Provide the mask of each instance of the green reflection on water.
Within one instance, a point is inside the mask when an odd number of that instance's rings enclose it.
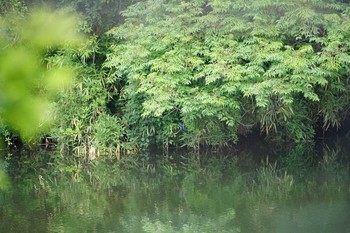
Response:
[[[9,188],[10,182],[9,177],[6,171],[6,169],[8,165],[5,161],[0,160],[0,191],[5,191]]]
[[[282,157],[257,163],[247,158],[241,160],[236,156],[225,155],[226,159],[219,159],[221,156],[188,154],[184,155],[161,156],[156,159],[149,156],[126,157],[119,162],[106,158],[89,163],[75,159],[56,161],[48,166],[35,167],[33,164],[17,168],[18,174],[12,174],[12,183],[0,192],[0,229],[4,232],[130,232],[274,232],[350,232],[350,225],[348,218],[350,214],[349,181],[349,164],[339,159],[341,153],[337,150],[330,150],[314,159],[309,147],[307,154],[298,145]],[[303,161],[301,156],[307,156]]]

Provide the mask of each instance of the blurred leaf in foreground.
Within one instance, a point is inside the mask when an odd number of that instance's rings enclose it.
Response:
[[[31,12],[25,18],[19,18],[15,25],[7,20],[8,16],[0,19],[0,116],[8,126],[19,132],[19,133],[24,140],[28,140],[45,126],[48,120],[43,117],[49,110],[50,98],[63,88],[68,86],[74,75],[73,70],[66,67],[51,67],[48,69],[45,63],[45,58],[49,52],[54,53],[60,50],[74,47],[81,43],[83,39],[81,35],[77,32],[78,21],[76,17],[60,12],[53,12],[46,9],[42,9]]]

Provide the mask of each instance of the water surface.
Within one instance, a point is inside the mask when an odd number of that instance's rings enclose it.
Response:
[[[69,233],[94,232],[209,232],[258,232],[279,233],[290,232],[309,233],[350,232],[350,199],[348,151],[347,146],[323,147],[313,144],[303,144],[263,151],[246,150],[221,154],[186,154],[176,153],[169,155],[141,155],[130,157],[118,162],[113,159],[102,159],[92,163],[73,160],[51,164],[54,160],[47,159],[36,164],[29,158],[20,158],[20,163],[6,162],[3,158],[0,163],[0,232],[65,232]]]

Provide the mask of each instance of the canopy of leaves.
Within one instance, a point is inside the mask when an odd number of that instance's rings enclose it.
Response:
[[[348,4],[336,1],[315,0],[311,1],[299,0],[292,1],[286,0],[273,1],[267,0],[195,0],[191,1],[169,0],[151,0],[138,2],[122,13],[126,19],[124,24],[109,31],[119,41],[114,44],[104,67],[112,69],[112,78],[127,80],[125,91],[128,104],[125,110],[130,129],[143,128],[143,133],[150,129],[138,122],[151,121],[157,133],[167,139],[174,138],[185,140],[185,144],[195,143],[220,144],[237,139],[236,135],[242,128],[248,130],[255,126],[259,127],[264,133],[278,135],[282,133],[286,139],[303,140],[313,137],[316,122],[321,122],[324,130],[331,126],[336,128],[347,113],[350,63],[350,8]],[[135,111],[135,106],[140,106],[139,111]]]

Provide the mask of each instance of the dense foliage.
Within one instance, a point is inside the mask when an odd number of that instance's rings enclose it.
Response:
[[[197,149],[203,146],[226,146],[236,142],[240,135],[261,134],[273,139],[298,141],[313,139],[317,130],[325,131],[339,128],[348,115],[349,108],[350,32],[350,7],[346,1],[324,0],[305,1],[235,0],[202,0],[188,1],[172,0],[138,1],[103,0],[97,1],[86,0],[72,1],[48,1],[57,9],[65,7],[67,12],[76,11],[83,15],[78,27],[89,36],[89,40],[77,49],[55,50],[45,54],[45,61],[49,67],[71,66],[78,75],[72,87],[54,98],[57,108],[56,123],[49,134],[58,140],[62,151],[73,150],[93,158],[99,153],[117,154],[121,152],[156,146],[170,147],[189,146]],[[41,1],[29,0],[25,1],[13,0],[1,6],[0,13],[14,11],[23,16],[31,6],[36,6]]]
[[[315,133],[315,127],[321,126],[325,131],[330,127],[338,127],[348,112],[348,100],[350,13],[349,6],[338,1],[269,1],[265,0],[253,1],[159,1],[141,1],[122,13],[127,18],[124,24],[111,30],[110,34],[120,41],[113,46],[105,66],[113,69],[113,74],[116,78],[128,80],[125,88],[127,104],[125,111],[133,137],[142,139],[146,135],[159,137],[163,143],[194,145],[206,144],[211,145],[223,144],[237,139],[237,132],[245,132],[257,127],[267,135],[280,139],[303,140],[312,138]]]
[[[28,108],[25,114],[17,104],[7,103],[15,110],[18,117],[14,117],[6,112],[2,115],[23,126],[15,127],[4,120],[0,120],[0,133],[10,146],[14,143],[13,139],[18,137],[18,131],[23,133],[28,127],[31,131],[26,136],[33,136],[33,132],[38,134],[38,124],[30,121],[32,114],[35,121],[41,120],[45,111],[34,109],[42,106],[47,109],[46,102],[46,97],[43,92],[33,94],[39,98],[37,104],[29,103],[26,90],[30,91],[32,84],[47,88],[39,76],[45,76],[45,70],[49,69],[51,74],[56,70],[63,70],[61,67],[70,68],[69,72],[74,72],[77,76],[72,87],[57,95],[50,94],[50,101],[55,100],[54,108],[57,114],[48,116],[53,124],[51,132],[41,130],[34,140],[37,142],[37,136],[51,135],[55,137],[54,141],[59,140],[64,146],[69,145],[79,146],[89,141],[92,124],[99,128],[99,135],[103,135],[105,127],[101,125],[105,120],[112,119],[107,128],[109,132],[119,127],[119,123],[107,116],[102,120],[95,122],[96,116],[96,104],[105,109],[108,91],[103,84],[104,73],[99,69],[104,59],[104,52],[100,48],[106,42],[95,34],[102,33],[117,23],[121,19],[118,12],[133,1],[51,1],[45,1],[46,5],[61,13],[54,13],[47,9],[43,13],[54,16],[41,17],[41,20],[49,20],[47,25],[39,20],[35,23],[29,22],[22,26],[33,10],[43,6],[43,1],[30,0],[25,1],[15,0],[1,3],[0,13],[6,23],[0,27],[15,33],[4,43],[18,48],[17,37],[28,42],[19,46],[31,50],[28,54],[32,52],[39,53],[39,56],[32,59],[19,59],[28,64],[22,68],[34,67],[33,62],[40,67],[36,75],[30,75],[29,70],[25,76],[38,76],[38,79],[32,79],[30,85],[23,84],[23,88],[16,83],[11,81],[12,77],[8,76],[8,85],[17,86],[17,92],[22,94],[16,97]],[[83,32],[89,35],[89,39],[78,47],[65,47],[64,51],[60,45],[52,47],[46,43],[53,39],[63,45],[68,37],[73,37],[77,31]],[[61,26],[66,24],[72,17],[67,15],[76,15],[75,11],[80,14],[80,19],[62,29]],[[109,144],[107,140],[117,142],[105,135],[103,144]],[[26,38],[21,38],[21,30],[26,30]],[[9,69],[19,64],[7,64]],[[34,48],[31,44],[40,45]],[[49,143],[47,137],[44,143]],[[106,14],[115,18],[106,17]],[[45,35],[40,32],[45,30]],[[79,124],[82,128],[75,127]]]

